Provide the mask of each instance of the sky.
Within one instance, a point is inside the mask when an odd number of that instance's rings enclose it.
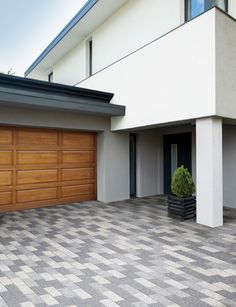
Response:
[[[22,76],[26,70],[62,29],[73,17],[86,2],[86,0],[0,0],[0,72],[7,73],[11,68],[15,75]]]

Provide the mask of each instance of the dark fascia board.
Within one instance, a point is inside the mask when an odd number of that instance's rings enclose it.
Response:
[[[11,107],[15,107],[37,109],[49,109],[54,110],[87,113],[92,115],[109,116],[121,116],[125,115],[125,107],[120,105],[110,104],[109,102],[113,95],[113,94],[69,86],[45,82],[37,80],[27,79],[19,77],[4,75],[0,74],[0,105]]]
[[[53,40],[39,56],[31,65],[27,70],[26,69],[25,76],[26,76],[31,73],[34,68],[41,62],[54,47],[58,44],[73,27],[86,15],[99,0],[88,0],[85,4],[80,10],[72,19],[63,29]]]
[[[0,73],[0,85],[11,88],[27,90],[39,92],[44,92],[54,94],[67,96],[67,95],[71,97],[74,96],[77,98],[80,97],[84,97],[99,100],[104,103],[109,103],[115,94],[106,92],[93,90],[74,86],[70,86],[62,84],[55,83],[53,82],[51,83],[44,81],[34,79],[19,77],[11,75],[3,74]]]

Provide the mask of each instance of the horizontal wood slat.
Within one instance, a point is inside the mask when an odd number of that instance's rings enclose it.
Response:
[[[62,197],[69,197],[81,195],[85,194],[86,195],[93,194],[94,192],[94,184],[84,184],[86,185],[69,186],[65,186],[61,188],[62,190]]]
[[[12,179],[12,171],[0,171],[0,186],[7,186],[12,185],[13,180]]]
[[[47,131],[40,129],[27,129],[23,130],[18,130],[17,133],[17,144],[20,145],[33,145],[38,146],[43,145],[45,146],[52,145],[50,146],[57,145],[58,139],[58,135],[57,131]]]
[[[29,190],[17,191],[17,201],[18,203],[22,203],[36,201],[45,200],[56,199],[58,194],[57,189],[58,188],[45,188],[47,189],[43,189]]]
[[[92,151],[62,151],[62,162],[65,163],[88,163],[95,162],[96,159],[94,151],[90,150]]]
[[[10,190],[9,192],[5,192],[1,193],[0,191],[0,206],[7,205],[11,204],[12,202],[12,193]]]
[[[28,184],[41,183],[56,182],[58,179],[58,170],[29,170],[23,171],[17,171],[16,177],[17,181],[17,184]]]
[[[12,144],[13,138],[13,133],[11,129],[4,128],[0,128],[0,145],[8,145]]]
[[[21,164],[25,165],[30,164],[58,164],[58,151],[18,151],[17,154],[17,164]]]
[[[0,151],[0,165],[12,165],[13,159],[13,152],[11,151]]]
[[[16,128],[0,127],[0,211],[13,211],[79,201],[96,199],[96,133],[31,128]]]
[[[94,168],[73,168],[71,169],[62,169],[62,181],[72,181],[84,179],[94,179],[95,174],[94,173]]]

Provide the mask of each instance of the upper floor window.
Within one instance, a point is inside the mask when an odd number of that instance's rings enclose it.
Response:
[[[88,77],[92,76],[93,72],[92,65],[93,67],[93,42],[91,37],[87,42],[87,47],[86,45],[87,49],[87,77]]]
[[[189,20],[190,20],[195,17],[206,11],[214,6],[217,6],[222,9],[226,11],[228,10],[228,0],[185,0],[186,12],[186,21]]]
[[[52,72],[48,74],[48,82],[53,82],[53,72]]]

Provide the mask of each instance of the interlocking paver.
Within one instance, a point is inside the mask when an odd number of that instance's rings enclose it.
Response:
[[[0,306],[18,307],[47,306],[89,306],[93,307],[106,306],[198,306],[236,306],[236,209],[225,209],[225,226],[213,229],[196,224],[194,220],[183,222],[168,218],[165,197],[148,197],[106,204],[94,201],[77,204],[30,210],[26,211],[1,214],[0,219]]]

